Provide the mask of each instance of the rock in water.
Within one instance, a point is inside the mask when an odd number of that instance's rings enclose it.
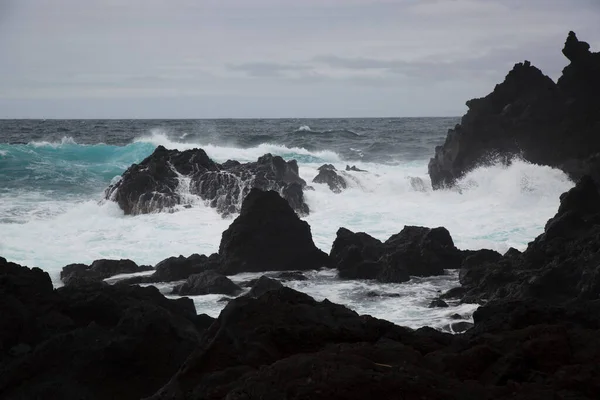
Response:
[[[384,243],[364,233],[354,233],[344,228],[339,229],[330,254],[333,266],[338,267],[340,278],[353,279],[375,279],[382,282],[390,282],[399,283],[408,281],[411,276],[431,276],[443,274],[445,269],[458,269],[467,253],[459,250],[455,247],[448,231],[444,228],[429,228],[406,226],[400,233],[392,236]]]
[[[134,262],[130,260],[111,260],[104,259],[95,261],[89,266],[82,264],[71,264],[64,267],[60,273],[60,277],[64,284],[68,285],[76,283],[86,282],[101,281],[112,276],[120,274],[128,274],[152,270],[152,268],[147,266],[139,266]]]
[[[176,286],[173,290],[173,294],[177,294],[182,296],[195,295],[218,294],[223,294],[233,296],[238,294],[242,289],[228,278],[213,271],[206,271],[199,274],[191,275],[181,286]]]
[[[250,291],[244,295],[246,297],[257,298],[270,291],[278,290],[284,287],[280,282],[274,279],[269,278],[265,276],[262,276],[254,282],[251,287]]]
[[[221,164],[213,162],[201,148],[183,151],[169,150],[159,145],[153,153],[139,164],[134,164],[125,171],[120,180],[107,188],[105,198],[116,201],[126,214],[133,215],[169,210],[178,205],[188,204],[191,195],[198,196],[219,212],[225,215],[239,211],[240,204],[251,188],[280,191],[295,210],[304,214],[308,213],[308,207],[304,201],[302,190],[307,183],[298,176],[298,166],[295,160],[287,162],[280,157],[267,154],[261,157],[255,162],[243,164],[231,160]]]
[[[569,191],[561,196],[561,202],[558,212],[546,225],[544,233],[531,242],[523,253],[508,253],[502,257],[479,262],[464,261],[460,276],[461,282],[467,292],[462,301],[517,299],[536,299],[555,304],[561,304],[575,299],[586,300],[598,299],[600,292],[600,193],[591,177],[584,177]]]
[[[289,205],[277,192],[269,191],[264,192],[258,189],[252,189],[244,200],[240,214],[222,235],[219,251],[222,261],[218,271],[226,275],[236,274],[242,272],[284,271],[317,269],[328,265],[328,256],[314,245],[311,234],[310,226],[299,218]]]
[[[327,184],[331,191],[335,193],[340,193],[342,190],[347,188],[347,182],[342,176],[338,174],[337,170],[332,164],[326,164],[318,168],[319,172],[318,175],[313,179],[312,183],[322,183]]]
[[[591,174],[600,183],[600,124],[600,53],[590,53],[588,43],[579,41],[574,33],[570,32],[562,53],[572,62],[564,71],[557,84],[528,62],[516,64],[503,83],[497,85],[492,93],[485,97],[467,102],[469,109],[459,125],[449,131],[444,145],[436,147],[434,156],[429,162],[429,172],[434,189],[451,186],[468,171],[481,164],[498,160],[507,161],[517,155],[533,163],[561,168],[575,180],[586,174]]]

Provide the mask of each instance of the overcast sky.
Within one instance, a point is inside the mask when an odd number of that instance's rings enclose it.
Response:
[[[568,62],[560,53],[568,31],[573,30],[596,51],[600,50],[600,0],[163,0],[0,0],[0,118],[149,118],[455,116],[464,114],[466,100],[488,94],[516,62],[528,59],[555,80]]]

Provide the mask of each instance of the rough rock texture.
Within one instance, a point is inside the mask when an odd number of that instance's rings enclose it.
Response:
[[[454,336],[427,328],[412,330],[367,316],[361,316],[345,307],[326,301],[318,302],[306,295],[287,288],[270,290],[256,298],[245,296],[232,300],[216,320],[204,315],[196,316],[190,299],[168,300],[154,288],[122,287],[96,283],[53,289],[48,275],[41,270],[22,267],[0,259],[0,399],[132,399],[147,398],[155,400],[220,399],[264,399],[331,400],[376,398],[481,400],[597,399],[600,392],[600,300],[576,300],[558,306],[535,300],[494,301],[478,309],[474,315],[475,326],[466,321],[453,322],[447,330],[467,332]]]
[[[462,252],[456,248],[448,231],[444,228],[429,228],[406,226],[400,233],[392,236],[384,243],[364,233],[354,233],[344,228],[339,229],[330,254],[332,265],[338,268],[340,277],[350,279],[376,279],[382,282],[394,282],[399,283],[408,281],[411,276],[431,276],[443,274],[445,269],[455,269],[460,268],[462,261],[468,252]]]
[[[600,340],[598,336],[600,302],[552,309],[540,304],[519,302],[482,307],[476,314],[474,327],[463,321],[455,323],[457,329],[472,328],[462,335],[449,335],[426,328],[414,331],[366,316],[360,316],[344,307],[326,301],[320,302],[286,287],[254,299],[239,298],[229,303],[218,319],[209,329],[200,345],[169,383],[153,396],[152,400],[223,399],[363,399],[367,398],[438,399],[596,399],[599,392]]]
[[[313,179],[312,183],[320,183],[327,184],[331,191],[335,193],[340,193],[347,188],[347,183],[345,179],[339,174],[334,166],[330,164],[326,164],[318,168],[319,171],[318,175]]]
[[[600,298],[600,194],[592,178],[584,176],[574,188],[561,196],[561,203],[557,214],[546,224],[544,232],[533,241],[522,254],[507,253],[503,258],[495,256],[484,262],[465,262],[460,273],[460,280],[466,292],[463,301],[476,301],[499,299],[541,299],[548,303],[559,304],[575,299],[594,300]]]
[[[318,269],[328,264],[328,256],[314,245],[309,224],[300,219],[285,200],[274,191],[268,191],[264,192],[258,189],[252,189],[244,201],[240,214],[223,234],[219,249],[222,262],[218,269],[219,272],[228,275],[246,272],[305,270]]]
[[[195,274],[199,274],[210,270],[214,270],[218,268],[221,262],[220,256],[216,253],[209,256],[193,254],[188,257],[181,256],[175,257],[170,257],[156,264],[154,274],[147,276],[140,276],[123,279],[117,283],[121,284],[133,284],[146,283],[169,282],[184,280]]]
[[[466,103],[469,109],[459,125],[450,130],[443,146],[436,147],[435,154],[429,164],[429,172],[434,189],[449,186],[471,169],[482,163],[492,160],[508,161],[515,156],[519,156],[531,162],[561,168],[576,180],[584,174],[590,174],[600,183],[600,87],[600,53],[591,53],[587,43],[579,41],[574,33],[570,32],[562,53],[570,60],[561,77],[556,84],[528,62],[516,64],[503,83],[496,86],[493,92],[484,98],[472,100]]]
[[[146,266],[139,266],[133,261],[125,259],[121,260],[113,260],[101,259],[93,262],[90,266],[83,264],[71,264],[64,267],[61,272],[60,277],[64,284],[67,285],[85,282],[101,281],[112,276],[120,274],[127,274],[152,270],[152,267]]]
[[[105,198],[116,201],[126,214],[135,215],[173,209],[177,205],[189,204],[194,194],[205,200],[220,213],[225,215],[238,212],[243,199],[252,188],[259,188],[265,190],[275,190],[283,194],[295,210],[301,213],[308,213],[308,206],[304,203],[302,189],[307,184],[298,176],[298,166],[295,160],[286,162],[281,157],[268,154],[261,157],[255,162],[243,164],[231,160],[221,164],[213,162],[202,149],[193,149],[184,151],[168,150],[162,146],[158,146],[153,153],[139,164],[134,164],[126,170],[119,181],[107,188]]]
[[[193,295],[222,294],[234,296],[240,293],[242,289],[228,278],[213,271],[206,271],[201,273],[193,275],[187,278],[186,282],[181,285],[176,286],[173,290],[173,294],[177,294],[182,296]]]
[[[198,344],[201,333],[193,304],[190,299],[168,300],[152,287],[117,287],[98,282],[64,287],[54,291],[48,273],[16,265],[0,258],[0,372],[0,399],[130,399],[148,396],[164,385]]]
[[[262,276],[253,283],[249,292],[244,295],[244,296],[253,298],[257,298],[269,291],[283,289],[283,285],[278,281],[274,279],[269,278],[265,276]]]

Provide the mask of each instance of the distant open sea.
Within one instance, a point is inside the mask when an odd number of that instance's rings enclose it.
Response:
[[[556,212],[560,194],[574,185],[561,171],[517,161],[510,166],[495,165],[474,169],[452,190],[432,191],[426,166],[436,146],[443,143],[448,129],[459,123],[459,118],[384,118],[379,119],[265,119],[243,120],[0,120],[0,256],[21,264],[46,270],[58,286],[60,269],[67,264],[77,262],[87,263],[100,258],[129,258],[140,264],[154,264],[170,256],[217,252],[221,234],[236,216],[225,219],[203,204],[174,213],[125,216],[116,204],[102,200],[104,189],[129,166],[144,159],[159,145],[179,149],[202,147],[214,161],[254,161],[267,152],[298,161],[301,177],[309,183],[315,177],[319,166],[328,163],[342,170],[349,164],[367,170],[368,174],[348,174],[350,188],[336,195],[323,185],[312,184],[316,190],[304,192],[312,213],[306,218],[318,247],[328,253],[339,227],[365,232],[383,241],[407,225],[446,226],[460,249],[489,248],[504,252],[511,247],[522,249],[541,232],[546,221]],[[469,314],[474,308],[469,305],[454,305],[448,309],[428,309],[427,304],[439,292],[457,284],[456,273],[428,279],[414,279],[406,284],[378,284],[367,281],[340,281],[334,271],[312,272],[310,280],[288,284],[313,296],[347,305],[361,313],[367,313],[406,326],[443,326],[454,312]],[[194,297],[198,311],[216,315],[225,304],[216,302],[220,296],[209,295]],[[367,297],[369,291],[401,294],[395,298]],[[233,279],[239,281],[252,276],[246,274]]]

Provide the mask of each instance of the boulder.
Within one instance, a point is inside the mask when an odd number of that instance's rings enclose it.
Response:
[[[450,306],[443,300],[441,299],[433,299],[429,305],[429,308],[446,308]]]
[[[187,278],[186,282],[181,285],[176,286],[173,290],[173,294],[177,294],[182,296],[214,294],[223,294],[233,296],[237,295],[242,289],[228,278],[213,271],[209,270],[201,273],[192,275]]]
[[[443,274],[445,269],[459,269],[464,257],[470,252],[462,252],[456,248],[448,231],[444,228],[429,228],[406,226],[400,233],[392,236],[384,243],[364,233],[354,233],[344,228],[339,229],[330,254],[332,265],[338,268],[340,277],[347,279],[375,279],[381,282],[400,283],[410,280],[410,276],[431,276]]]
[[[124,274],[128,274],[152,270],[152,267],[146,266],[139,266],[134,262],[128,259],[116,260],[101,259],[93,262],[90,266],[83,264],[72,264],[65,266],[62,270],[60,275],[61,279],[65,285],[84,282],[101,281],[115,275]]]
[[[197,345],[202,332],[194,324],[196,315],[193,303],[190,299],[168,300],[155,288],[113,286],[100,282],[69,286],[54,290],[48,274],[38,269],[29,269],[0,259],[0,373],[0,397],[8,399],[69,399],[82,398],[94,400],[143,398],[149,396],[166,383]]]
[[[287,162],[280,157],[267,154],[261,157],[255,162],[243,164],[231,160],[221,164],[216,163],[210,159],[203,149],[193,149],[184,151],[168,150],[162,146],[158,146],[153,153],[139,164],[134,164],[127,169],[119,181],[109,186],[105,193],[106,199],[116,201],[126,215],[133,215],[172,210],[175,206],[189,204],[193,196],[198,196],[223,215],[239,212],[243,199],[252,188],[281,191],[294,209],[301,213],[308,213],[308,206],[304,203],[302,189],[307,183],[299,177],[297,161],[293,160]]]
[[[300,219],[285,200],[276,192],[253,189],[244,200],[240,214],[223,234],[219,249],[219,254],[222,261],[218,269],[221,274],[229,275],[246,272],[285,271],[318,269],[328,265],[328,256],[314,245],[309,224]]]
[[[335,193],[339,193],[347,188],[347,182],[342,176],[338,174],[337,170],[332,164],[326,164],[318,168],[319,172],[318,175],[313,179],[312,183],[320,183],[327,184],[331,191]]]
[[[429,173],[434,189],[451,186],[466,173],[479,165],[494,162],[509,162],[515,157],[520,157],[530,162],[562,169],[575,180],[586,174],[600,178],[600,137],[599,133],[600,115],[600,53],[591,53],[587,43],[579,41],[574,33],[570,32],[562,53],[571,61],[563,71],[561,78],[555,83],[527,61],[516,65],[503,82],[495,87],[492,93],[484,98],[472,100],[466,103],[469,109],[459,125],[449,131],[445,143],[435,148],[435,154],[429,164]]]
[[[262,276],[253,283],[249,292],[244,295],[244,296],[253,298],[257,298],[261,296],[267,292],[280,289],[284,287],[280,282],[274,279],[269,278],[265,276]]]

